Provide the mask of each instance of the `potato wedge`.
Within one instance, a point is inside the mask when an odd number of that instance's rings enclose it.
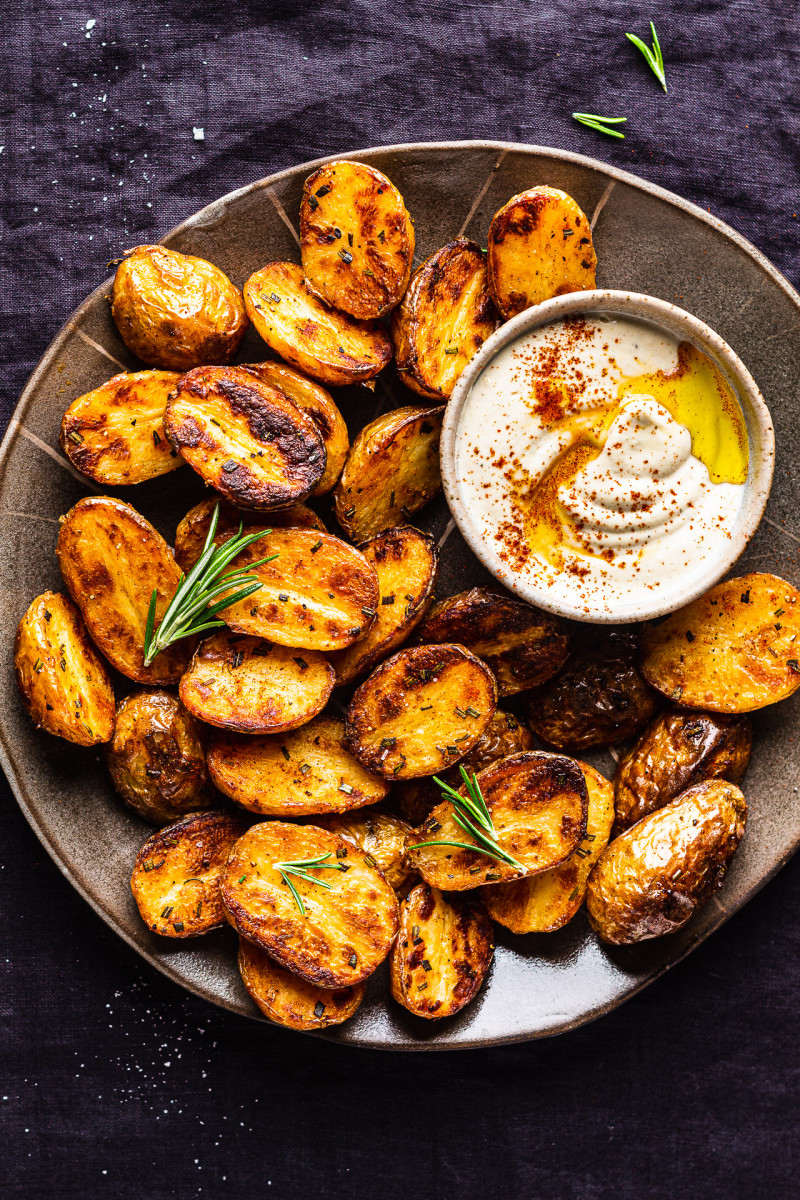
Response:
[[[254,826],[235,844],[222,880],[221,891],[227,914],[240,935],[257,944],[279,964],[317,986],[334,989],[357,985],[373,973],[390,951],[398,929],[398,906],[395,894],[381,873],[356,846],[316,826],[269,821]],[[307,872],[328,886],[321,886],[288,874],[303,910],[275,865],[310,860],[319,858],[324,865],[310,866]]]
[[[319,825],[358,847],[371,857],[395,892],[402,894],[413,874],[406,861],[405,846],[407,837],[412,831],[409,825],[392,814],[372,809],[320,818]]]
[[[547,299],[570,292],[594,289],[596,260],[589,221],[573,198],[564,192],[548,186],[538,186],[511,198],[493,217],[488,234],[488,270],[490,291],[500,311],[506,319]]]
[[[343,386],[373,379],[391,360],[393,351],[390,338],[381,324],[374,322],[359,322],[343,312],[328,308],[310,289],[299,265],[285,262],[271,262],[250,277],[244,287],[244,298],[248,314],[255,328],[271,350],[297,369],[328,386]]]
[[[408,285],[415,248],[414,227],[400,193],[387,177],[375,168],[359,162],[335,161],[324,165],[305,180],[300,209],[301,255],[304,273],[310,289],[326,303],[361,320],[378,318],[386,314],[399,303]]]
[[[648,682],[681,706],[728,713],[749,712],[773,704],[793,694],[800,686],[800,592],[789,583],[772,574],[752,573],[720,583],[694,602],[658,623],[645,627],[642,637],[642,670]]]
[[[208,765],[212,780],[221,792],[245,808],[260,815],[288,819],[319,814],[338,813],[376,803],[385,797],[389,789],[385,781],[366,772],[345,747],[343,721],[324,715],[285,735],[258,737],[218,733],[212,738],[208,753]]]
[[[422,882],[412,890],[400,906],[400,929],[391,957],[391,988],[394,999],[416,1016],[431,1019],[439,1019],[455,1015],[475,998],[491,965],[493,954],[493,928],[484,903],[476,896],[445,896],[440,890]]]
[[[242,979],[249,994],[263,1014],[276,1024],[301,1031],[318,1030],[342,1023],[354,1015],[363,1000],[364,984],[337,990],[324,989],[310,983],[275,963],[262,949],[244,938],[240,938],[238,964]]]
[[[356,542],[363,541],[386,529],[408,521],[412,515],[437,495],[441,489],[439,446],[444,408],[405,407],[391,411],[365,426],[356,437],[334,494],[336,518],[347,534]]]
[[[184,705],[196,717],[216,727],[252,734],[271,734],[291,730],[308,722],[324,708],[332,690],[334,679],[333,668],[318,654],[310,650],[299,657],[288,648],[226,630],[219,630],[199,644],[188,669],[180,681],[179,695]]]
[[[187,938],[205,933],[225,923],[225,914],[220,895],[221,876],[234,845],[244,832],[246,823],[221,810],[190,814],[153,834],[137,854],[131,880],[131,890],[142,919],[151,931],[166,937]]]
[[[182,570],[187,573],[200,557],[205,543],[215,507],[219,504],[217,535],[238,531],[241,522],[248,528],[255,525],[263,526],[265,515],[263,511],[237,507],[218,497],[203,500],[191,508],[178,526],[175,537],[175,557]],[[294,527],[306,527],[326,532],[323,522],[310,508],[303,504],[297,504],[289,508],[269,512],[269,524],[273,528]]]
[[[114,696],[111,682],[104,664],[90,641],[80,612],[67,596],[49,591],[34,599],[19,622],[15,640],[14,663],[17,684],[24,707],[38,728],[79,745],[90,746],[109,741],[114,731]]]
[[[354,693],[347,713],[346,736],[348,747],[367,770],[388,779],[404,779],[437,773],[467,755],[485,732],[496,706],[496,687],[492,674],[485,665],[459,645],[404,649],[380,665]]]
[[[62,520],[56,549],[60,570],[70,594],[80,609],[92,639],[115,668],[136,682],[155,685],[177,683],[189,660],[193,647],[191,640],[178,641],[158,654],[149,666],[144,667],[144,638],[152,592],[157,590],[156,629],[181,579],[173,552],[155,528],[131,506],[112,497],[92,496],[79,501]]]
[[[432,254],[416,271],[401,304],[392,316],[392,330],[397,368],[404,384],[419,394],[433,400],[449,398],[461,373],[496,327],[498,316],[488,290],[486,261],[483,253],[475,243],[465,238],[460,238]]]

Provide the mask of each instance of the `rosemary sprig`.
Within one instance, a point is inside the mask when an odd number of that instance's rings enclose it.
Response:
[[[573,112],[572,117],[578,122],[609,136],[624,139],[624,133],[614,129],[608,128],[608,126],[621,124],[627,122],[627,117],[605,117],[587,113]]]
[[[177,589],[157,629],[155,625],[157,590],[153,590],[148,611],[144,643],[144,666],[149,665],[157,654],[175,641],[222,626],[226,623],[216,618],[217,613],[258,590],[263,585],[250,571],[276,558],[275,554],[252,563],[248,571],[237,570],[225,571],[229,563],[249,545],[270,533],[270,529],[243,536],[243,523],[236,535],[219,547],[213,545],[219,517],[219,504],[216,504],[201,556],[188,575],[182,575]],[[230,595],[231,588],[239,589]]]
[[[475,840],[472,844],[458,841],[446,840],[435,840],[416,844],[408,848],[421,848],[427,846],[451,846],[474,851],[521,870],[526,869],[519,861],[500,847],[497,841],[497,834],[474,772],[471,781],[464,767],[459,766],[467,793],[465,797],[434,775],[433,780],[451,802],[453,821]]]
[[[667,87],[663,57],[654,23],[650,21],[650,27],[653,41],[652,48],[647,46],[642,40],[632,33],[625,33],[626,38],[642,53],[647,63],[659,81],[665,93],[668,91]]]
[[[292,881],[292,875],[305,881],[330,890],[332,885],[308,873],[312,869],[327,869],[341,871],[347,870],[347,866],[342,863],[326,863],[333,852],[329,852],[316,858],[275,863],[274,868],[281,876],[284,883],[289,887],[298,908],[302,916],[306,917],[306,910],[302,899]]]

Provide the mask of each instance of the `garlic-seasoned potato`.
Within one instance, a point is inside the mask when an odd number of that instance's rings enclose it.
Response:
[[[203,550],[215,507],[219,504],[217,535],[238,531],[241,523],[247,528],[254,526],[262,526],[266,516],[263,511],[237,507],[219,497],[206,499],[193,506],[179,524],[175,536],[175,557],[182,570],[186,573],[195,565]],[[303,504],[297,504],[289,508],[269,512],[270,527],[306,527],[326,532],[323,522],[310,508]]]
[[[316,423],[278,390],[239,367],[201,367],[183,375],[166,407],[164,422],[167,435],[180,454],[203,479],[233,503],[256,509],[281,508],[306,498],[322,479],[326,461],[324,441]]]
[[[373,167],[350,161],[336,161],[324,165],[305,180],[300,211],[301,254],[304,273],[310,289],[329,305],[361,320],[378,318],[389,312],[401,299],[409,281],[415,246],[414,228],[400,193],[387,177]]]
[[[296,728],[309,721],[323,709],[332,691],[334,680],[333,669],[321,655],[309,650],[301,656],[283,646],[220,629],[201,643],[180,683],[179,694],[184,706],[196,717],[214,726],[246,733],[278,733]]]
[[[442,600],[432,608],[417,632],[416,641],[423,643],[457,643],[465,646],[490,667],[497,681],[499,695],[503,697],[542,684],[554,676],[564,663],[568,650],[568,637],[560,620],[506,593],[492,588],[478,587]]]
[[[792,695],[800,685],[800,592],[789,583],[772,574],[752,573],[720,583],[701,597],[659,623],[645,627],[642,637],[644,678],[658,690],[682,706],[731,713],[754,711]]]
[[[432,537],[408,526],[402,526],[387,531],[360,545],[359,550],[374,567],[378,578],[380,598],[377,608],[377,618],[364,637],[347,649],[330,656],[336,673],[337,685],[346,685],[365,674],[404,642],[424,616],[432,601],[438,568],[438,551]]]
[[[250,277],[244,287],[244,298],[248,314],[259,334],[273,351],[297,369],[329,386],[338,386],[367,381],[375,377],[392,359],[392,340],[379,322],[359,322],[343,312],[329,308],[312,293],[299,265],[285,262],[271,262]]]
[[[496,844],[520,863],[519,868],[489,857],[478,851],[424,843],[447,841],[464,843],[472,840],[455,820],[449,799],[437,806],[418,829],[413,832],[407,845],[408,861],[431,886],[454,891],[466,890],[494,882],[504,882],[547,871],[565,861],[584,839],[587,827],[588,795],[586,780],[578,763],[567,757],[529,751],[495,762],[475,776],[496,832]]]
[[[354,541],[361,542],[386,529],[402,523],[437,495],[441,489],[439,446],[444,408],[405,407],[391,411],[365,426],[356,437],[334,494],[336,517],[342,527]]]
[[[147,364],[172,370],[185,371],[202,364],[231,362],[236,353],[249,323],[241,293],[225,274],[206,260],[174,251],[160,245],[141,245],[131,250],[117,268],[112,293],[111,313],[123,340],[130,350]]]
[[[259,737],[231,734],[214,734],[208,752],[208,765],[212,780],[220,791],[245,808],[260,815],[287,819],[327,813],[338,813],[376,803],[385,797],[389,789],[385,781],[366,772],[345,747],[343,721],[324,715],[285,735]]]
[[[557,188],[538,186],[511,198],[493,217],[488,236],[488,266],[490,291],[503,316],[509,318],[529,307],[558,295],[594,288],[596,260],[589,221],[573,198]]]
[[[426,398],[440,399],[449,397],[461,373],[496,327],[497,313],[488,291],[486,261],[483,253],[475,243],[462,237],[432,254],[415,272],[401,305],[393,313],[392,330],[397,366],[405,385]]]
[[[588,792],[588,811],[586,832],[581,843],[563,863],[541,874],[507,883],[487,886],[482,893],[492,918],[516,934],[556,931],[573,918],[585,899],[589,874],[608,844],[614,815],[614,793],[610,782],[586,763],[579,764],[583,772]]]
[[[90,641],[79,611],[68,597],[49,591],[34,599],[19,623],[15,640],[14,661],[17,684],[24,707],[36,725],[47,732],[84,746],[107,742],[114,732],[114,694],[106,668]]]
[[[81,473],[103,485],[112,487],[140,483],[172,471],[184,463],[165,435],[163,420],[167,399],[181,377],[175,372],[150,370],[129,374],[119,374],[101,386],[75,400],[66,411],[62,420],[60,439],[61,449]]]
[[[282,966],[318,986],[331,989],[355,986],[371,975],[389,953],[398,929],[398,905],[394,892],[377,867],[352,844],[321,828],[270,821],[254,826],[235,844],[222,880],[221,893],[228,916],[240,935],[257,944]],[[326,886],[320,886],[295,875],[288,874],[304,912],[276,866],[313,859],[322,860],[320,864],[303,869]]]
[[[418,1017],[439,1019],[456,1014],[475,998],[490,967],[493,955],[493,929],[485,905],[475,896],[445,896],[440,890],[422,882],[412,890],[400,906],[400,929],[391,957],[391,987],[394,1000]]]
[[[151,931],[167,937],[185,938],[200,935],[225,923],[225,914],[220,895],[221,876],[234,845],[245,829],[245,823],[221,810],[190,814],[158,831],[149,838],[137,855],[131,879],[131,889],[142,919]]]
[[[277,1024],[300,1031],[317,1030],[340,1024],[354,1015],[362,1002],[365,984],[335,990],[320,988],[276,964],[261,948],[244,938],[240,938],[238,964],[242,979],[249,994],[263,1014]]]
[[[613,944],[633,943],[670,933],[682,927],[720,886],[746,828],[747,804],[738,786],[722,780],[709,780],[693,786],[656,811],[651,813],[611,842],[590,874],[586,906],[591,924],[603,941]]]
[[[434,774],[467,755],[485,732],[496,706],[496,684],[487,666],[459,645],[404,649],[380,665],[354,693],[346,718],[346,740],[352,752],[367,770],[389,779],[404,779]]]
[[[388,813],[372,809],[325,817],[318,822],[320,826],[325,828],[357,846],[372,858],[394,890],[401,894],[406,887],[413,874],[406,861],[405,850],[407,836],[412,832],[410,826],[398,818]]]
[[[144,667],[144,642],[148,613],[154,588],[157,593],[155,629],[157,629],[182,577],[172,551],[156,529],[130,505],[109,496],[84,497],[63,517],[57,544],[58,563],[66,586],[78,606],[94,642],[117,670],[137,682],[154,685],[177,683],[188,662],[193,648],[191,640],[178,641],[159,653],[148,667]]]

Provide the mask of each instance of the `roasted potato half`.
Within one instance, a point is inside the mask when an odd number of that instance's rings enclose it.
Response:
[[[130,350],[148,365],[178,371],[186,371],[202,364],[231,362],[249,325],[241,292],[224,273],[206,260],[174,251],[160,245],[141,245],[130,251],[117,268],[111,296],[111,313],[123,340]]]
[[[321,828],[271,821],[255,825],[234,846],[220,888],[228,916],[242,937],[256,943],[277,963],[317,986],[333,989],[355,986],[371,975],[391,950],[398,929],[398,907],[396,895],[372,860],[354,845]],[[313,877],[315,883],[285,870],[286,864],[306,863],[300,870]]]
[[[235,507],[221,497],[202,500],[191,509],[178,525],[175,537],[175,557],[182,570],[186,573],[195,565],[203,550],[215,508],[219,503],[219,516],[217,526],[217,535],[238,531],[241,523],[246,527],[263,526],[265,515],[263,511]],[[304,504],[297,504],[287,509],[269,512],[270,527],[307,527],[325,532],[325,526],[317,514]]]
[[[67,596],[49,591],[34,599],[19,623],[15,639],[14,664],[17,684],[24,707],[38,728],[74,743],[87,746],[108,742],[114,731],[114,695],[107,671],[89,638],[80,612]]]
[[[365,994],[363,984],[336,990],[322,988],[310,983],[275,963],[260,947],[240,937],[238,964],[242,979],[249,994],[263,1014],[276,1024],[302,1031],[318,1030],[342,1023],[355,1014]]]
[[[745,830],[747,804],[738,786],[722,780],[710,780],[694,785],[612,841],[593,869],[588,883],[587,906],[590,923],[603,941],[613,944],[629,944],[666,934],[681,928],[720,886]]]
[[[649,683],[681,706],[731,713],[754,711],[792,695],[800,685],[800,592],[789,583],[771,574],[754,573],[722,582],[701,597],[664,620],[643,629],[643,674]]]
[[[320,820],[320,825],[363,850],[374,862],[397,893],[402,893],[407,886],[413,874],[406,861],[405,850],[406,839],[411,832],[410,826],[396,816],[374,809],[365,810],[325,817]]]
[[[390,412],[365,426],[356,437],[334,494],[336,518],[347,534],[356,542],[363,541],[386,529],[408,521],[411,515],[436,496],[441,489],[439,446],[444,408],[405,407]]]
[[[539,186],[512,197],[493,217],[488,234],[488,271],[491,294],[504,317],[509,318],[534,305],[558,295],[594,288],[596,260],[589,221],[574,199],[564,192],[548,186]]]
[[[299,265],[285,262],[271,262],[250,277],[245,285],[244,296],[247,311],[257,331],[271,349],[292,366],[328,386],[341,386],[371,380],[389,363],[393,353],[390,337],[379,322],[359,322],[343,312],[328,307],[312,292]]]
[[[490,967],[493,955],[493,928],[483,901],[474,896],[445,896],[440,890],[422,882],[414,888],[400,905],[400,929],[391,957],[391,988],[394,999],[416,1016],[431,1019],[439,1019],[455,1015],[475,998]]]
[[[65,584],[82,613],[92,639],[115,668],[136,682],[154,685],[177,683],[192,654],[191,640],[178,641],[158,654],[149,666],[144,666],[144,638],[152,591],[157,593],[155,628],[159,625],[182,577],[171,549],[154,527],[131,506],[112,497],[94,496],[82,499],[63,517],[57,544],[57,559]]]

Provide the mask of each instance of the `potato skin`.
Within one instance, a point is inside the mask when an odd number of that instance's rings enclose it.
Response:
[[[408,835],[412,832],[409,825],[390,813],[371,808],[323,817],[316,823],[358,847],[371,857],[395,892],[402,895],[413,875],[406,860],[405,846]]]
[[[241,292],[225,274],[206,260],[174,251],[160,245],[141,245],[130,251],[117,268],[112,291],[111,313],[125,345],[145,363],[170,370],[185,371],[202,364],[231,362],[249,325]]]
[[[324,989],[310,983],[275,963],[261,948],[244,938],[240,938],[238,960],[239,970],[246,989],[261,1012],[276,1024],[301,1031],[312,1031],[340,1024],[354,1015],[363,1000],[364,984],[336,990]]]
[[[90,746],[110,741],[114,730],[114,696],[111,682],[105,667],[90,640],[78,608],[64,595],[48,591],[33,600],[18,624],[14,652],[15,677],[23,705],[38,728],[79,745]]]
[[[215,507],[219,503],[219,515],[217,527],[217,536],[230,532],[237,532],[241,523],[247,528],[254,526],[263,526],[265,515],[263,511],[237,507],[220,497],[206,499],[193,506],[179,524],[176,531],[174,551],[176,560],[186,574],[199,558],[204,546]],[[318,515],[304,504],[297,504],[289,508],[269,512],[270,527],[307,527],[325,532],[325,527]]]
[[[610,843],[591,873],[586,901],[589,920],[602,940],[611,944],[630,944],[669,933],[681,928],[720,886],[745,830],[747,804],[738,786],[722,780],[710,780],[694,785],[661,808],[647,816]]]

